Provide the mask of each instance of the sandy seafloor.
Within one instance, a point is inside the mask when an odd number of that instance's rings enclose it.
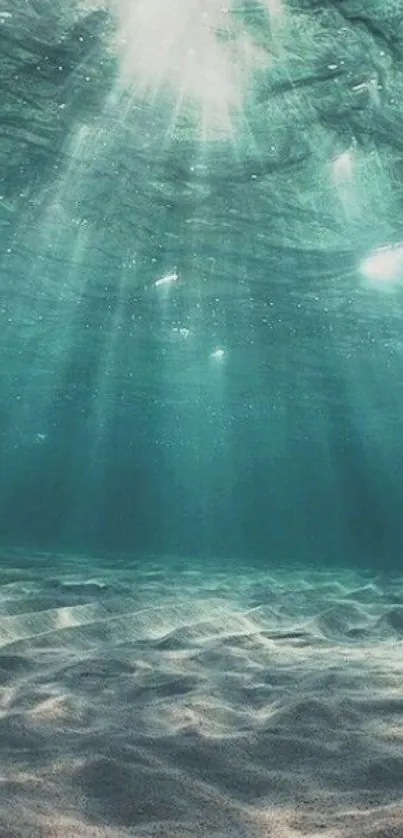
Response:
[[[334,836],[403,837],[403,578],[383,578],[346,570],[251,568],[225,563],[123,558],[113,564],[76,556],[31,556],[3,552],[0,571],[0,838],[49,836],[186,838]]]

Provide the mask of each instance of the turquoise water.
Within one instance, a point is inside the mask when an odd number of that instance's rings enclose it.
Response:
[[[402,434],[403,128],[401,2],[346,0],[104,0],[2,0],[0,21],[0,836],[6,838],[306,838],[382,838],[402,835],[403,589],[401,576]]]
[[[401,549],[402,258],[400,43],[393,40],[396,10],[371,3],[354,16],[349,6],[303,2],[207,3],[130,3],[76,7],[74,3],[12,3],[0,12],[2,109],[0,137],[1,383],[0,414],[0,544],[35,551],[229,558],[253,562],[297,561],[398,567]]]

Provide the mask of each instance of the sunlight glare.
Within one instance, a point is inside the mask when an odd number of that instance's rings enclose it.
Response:
[[[393,285],[403,278],[403,244],[386,246],[375,250],[361,262],[360,271],[362,275],[370,284],[382,286],[387,285]]]
[[[268,63],[267,54],[257,45],[240,20],[232,14],[232,3],[223,4],[221,0],[170,0],[169,4],[156,0],[139,0],[135,3],[124,0],[110,0],[115,7],[119,24],[116,44],[121,60],[120,82],[133,93],[133,97],[152,97],[168,92],[175,97],[177,117],[179,112],[195,106],[202,129],[230,130],[234,113],[242,110],[243,99],[252,69]],[[268,9],[269,17],[278,17],[281,9],[279,0],[260,0]]]
[[[225,351],[222,347],[218,347],[211,353],[210,357],[214,360],[220,362],[218,361],[223,361],[225,357]]]
[[[179,276],[176,270],[174,270],[155,280],[154,284],[156,287],[169,285],[179,280]]]
[[[353,151],[346,151],[338,156],[333,160],[332,167],[333,175],[336,185],[339,185],[351,179],[353,175],[354,159]]]

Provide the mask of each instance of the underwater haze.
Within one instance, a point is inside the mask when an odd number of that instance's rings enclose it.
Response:
[[[403,140],[402,3],[295,0],[113,0],[88,3],[9,0],[0,11],[1,112],[0,145],[0,220],[1,262],[0,541],[5,545],[47,550],[240,558],[264,563],[269,560],[399,566],[401,550],[403,483],[401,475],[403,212],[402,181]]]
[[[403,577],[402,573],[403,445],[403,0],[0,0],[0,838],[364,838],[403,838]]]

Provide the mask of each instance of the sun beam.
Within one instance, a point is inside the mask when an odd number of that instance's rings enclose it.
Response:
[[[124,0],[111,0],[112,8],[118,20],[116,46],[121,58],[119,84],[130,90],[133,99],[155,100],[166,95],[173,99],[176,116],[192,114],[204,136],[230,134],[234,116],[241,111],[248,83],[253,69],[267,64],[267,53],[258,46],[233,11],[231,3],[226,5],[218,0],[173,0],[167,5],[159,0],[139,0],[135,4]],[[268,15],[278,19],[280,11],[278,0],[264,0]]]

